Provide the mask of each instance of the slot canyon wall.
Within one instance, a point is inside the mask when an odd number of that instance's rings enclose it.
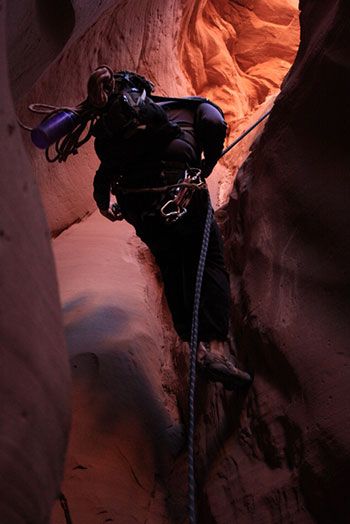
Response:
[[[1,165],[0,218],[0,265],[1,269],[0,288],[0,346],[1,350],[0,385],[1,410],[0,417],[0,521],[5,524],[43,523],[49,521],[53,502],[59,492],[63,469],[63,459],[67,444],[70,415],[69,399],[70,375],[57,287],[57,283],[50,239],[50,233],[40,201],[38,189],[33,178],[32,168],[25,153],[17,123],[9,83],[5,36],[5,19],[4,2],[0,3],[1,40],[0,49],[1,82],[0,87],[1,139],[0,151]]]
[[[96,65],[106,62],[116,69],[136,69],[156,82],[158,94],[202,94],[218,102],[226,112],[232,137],[272,105],[280,84],[294,58],[298,42],[297,2],[276,0],[146,1],[118,1],[49,3],[23,0],[7,4],[7,56],[1,47],[4,83],[2,100],[4,120],[2,150],[4,185],[1,232],[1,266],[4,270],[1,330],[6,372],[0,390],[7,407],[2,416],[2,472],[0,510],[7,524],[46,524],[54,498],[59,492],[69,424],[68,394],[71,390],[73,417],[63,485],[74,524],[186,522],[186,392],[187,353],[174,335],[155,264],[126,223],[116,228],[94,212],[91,190],[96,161],[89,143],[65,164],[47,164],[15,125],[14,99],[17,113],[25,123],[38,121],[25,110],[31,101],[70,106],[85,98],[85,81]],[[349,84],[349,10],[344,1],[325,1],[320,8],[313,0],[305,0],[300,4],[302,39],[298,55],[263,133],[261,127],[215,170],[211,183],[222,202],[231,190],[233,177],[256,137],[251,154],[240,170],[228,203],[218,213],[223,226],[234,301],[232,317],[240,359],[255,372],[255,383],[247,399],[199,381],[196,447],[201,524],[346,523],[350,518],[345,492],[349,468],[349,430],[344,400],[349,392],[346,353],[349,246],[345,245],[347,168],[346,124],[350,117],[346,103]],[[58,237],[53,243],[73,385],[71,389],[52,254],[47,230]],[[55,505],[50,524],[64,524],[62,509]]]
[[[253,391],[247,404],[245,422],[240,428],[240,446],[233,442],[227,453],[234,458],[240,481],[233,483],[227,502],[239,507],[249,489],[252,507],[263,497],[271,522],[290,522],[345,523],[350,520],[350,507],[345,488],[350,470],[350,417],[345,405],[350,393],[349,368],[349,269],[350,245],[348,232],[349,218],[349,150],[347,141],[350,112],[347,96],[350,85],[350,10],[347,2],[324,2],[321,9],[314,2],[302,1],[301,6],[301,43],[298,54],[263,133],[253,146],[252,153],[242,167],[223,215],[226,226],[226,252],[229,259],[234,307],[233,320],[242,356],[256,373]],[[222,463],[215,472],[219,477],[225,475]],[[259,522],[269,522],[263,519],[260,506]],[[208,484],[208,493],[216,488]]]

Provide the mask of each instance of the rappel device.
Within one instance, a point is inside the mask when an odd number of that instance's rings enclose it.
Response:
[[[206,183],[201,177],[201,169],[197,168],[187,168],[184,175],[176,189],[172,191],[172,197],[164,203],[160,209],[160,215],[164,218],[166,223],[172,223],[176,222],[187,213],[187,207],[191,200],[194,191],[206,187]]]

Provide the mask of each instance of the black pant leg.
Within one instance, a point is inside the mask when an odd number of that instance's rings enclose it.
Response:
[[[225,340],[228,334],[230,306],[230,291],[229,276],[225,266],[223,252],[223,245],[220,230],[215,220],[213,220],[210,237],[203,279],[201,297],[199,317],[199,337],[201,341],[220,340]]]
[[[202,244],[204,228],[208,204],[208,195],[204,190],[195,193],[188,208],[188,213],[174,224],[165,224],[163,220],[157,216],[145,219],[138,225],[134,224],[138,235],[148,246],[151,250],[161,271],[164,284],[164,289],[176,331],[182,340],[190,341],[196,278]],[[204,341],[217,340],[227,339],[229,319],[230,295],[229,277],[225,268],[221,235],[215,218],[212,222],[203,280],[199,316],[199,338]]]

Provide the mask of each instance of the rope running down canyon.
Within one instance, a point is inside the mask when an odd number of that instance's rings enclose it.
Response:
[[[213,214],[209,193],[208,194],[208,207],[206,221],[204,227],[203,237],[197,272],[196,279],[190,343],[190,361],[189,384],[189,419],[188,442],[188,488],[189,520],[190,524],[197,524],[196,499],[194,445],[195,411],[194,408],[196,380],[196,365],[198,344],[199,314],[199,310],[203,277],[210,235],[210,231]],[[220,157],[221,158],[226,154],[246,136],[271,113],[271,110],[265,113],[230,145],[223,151]]]

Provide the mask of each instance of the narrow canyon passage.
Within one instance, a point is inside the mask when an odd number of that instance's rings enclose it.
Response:
[[[112,521],[117,522],[162,522],[168,519],[164,500],[167,493],[164,469],[170,474],[170,461],[184,444],[184,437],[174,396],[165,390],[166,382],[174,373],[165,347],[176,343],[174,334],[167,330],[162,311],[164,305],[153,259],[127,223],[111,224],[97,213],[93,213],[88,219],[64,232],[53,242],[64,316],[64,323],[73,377],[73,422],[63,490],[68,497],[74,521],[89,524]],[[62,523],[61,508],[57,508],[52,522]]]
[[[4,357],[0,387],[2,406],[0,460],[0,520],[7,524],[66,524],[57,496],[61,489],[68,499],[73,524],[184,524],[188,522],[187,495],[188,350],[175,333],[165,299],[160,272],[148,250],[126,222],[109,223],[97,210],[92,197],[92,182],[98,163],[91,140],[65,162],[47,163],[43,152],[35,148],[15,119],[35,126],[39,120],[27,111],[28,103],[39,102],[70,107],[85,99],[87,78],[98,65],[108,63],[114,71],[132,68],[156,84],[156,94],[183,97],[189,95],[207,96],[224,109],[230,142],[270,108],[272,115],[217,165],[208,183],[225,241],[225,254],[230,275],[232,302],[231,321],[240,363],[255,373],[254,385],[246,396],[198,379],[195,445],[199,524],[348,524],[350,508],[346,492],[350,465],[349,392],[349,286],[350,248],[348,240],[349,149],[348,144],[350,69],[350,11],[346,0],[325,0],[321,7],[311,0],[294,0],[143,0],[137,4],[130,0],[43,2],[22,0],[0,9],[4,46],[0,46],[3,185],[0,208],[1,304],[1,353]]]
[[[172,326],[169,312],[160,282],[160,273],[148,249],[136,236],[132,227],[125,222],[111,223],[95,212],[87,219],[63,232],[53,243],[66,338],[73,379],[73,422],[66,462],[65,479],[62,489],[68,498],[74,521],[86,524],[113,521],[121,523],[136,522],[181,522],[187,518],[186,485],[173,478],[180,466],[180,475],[185,475],[187,411],[186,400],[188,364],[188,350],[186,345],[180,343]],[[209,385],[209,394],[215,402],[221,402],[222,388]],[[62,524],[62,511],[57,502],[51,524]],[[224,170],[220,166],[210,182],[214,204],[217,177]],[[215,436],[207,441],[210,448],[215,443]],[[200,384],[202,393],[208,385]],[[220,425],[225,421],[222,411]]]

